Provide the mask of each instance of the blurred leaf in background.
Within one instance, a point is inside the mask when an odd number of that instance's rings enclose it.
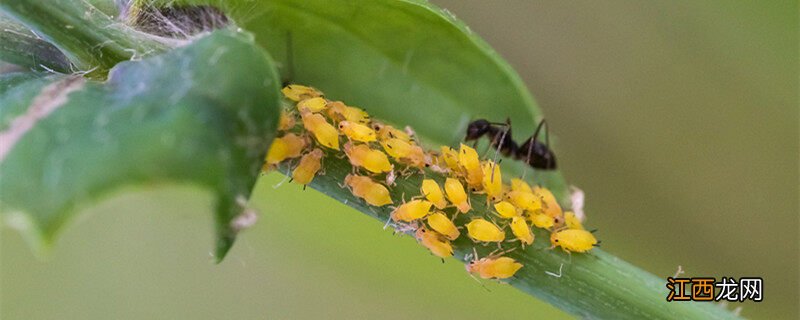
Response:
[[[499,6],[480,1],[441,1],[436,2],[465,20],[517,68],[539,101],[559,140],[559,159],[570,181],[586,190],[589,225],[599,227],[606,249],[665,278],[682,265],[689,276],[764,276],[767,287],[763,304],[744,304],[744,316],[797,319],[798,225],[797,4],[706,2],[643,3],[630,1],[585,4],[509,2]],[[211,195],[194,188],[165,188],[127,194],[95,206],[89,211],[92,218],[67,229],[49,262],[35,261],[16,232],[2,232],[0,272],[3,294],[0,315],[3,319],[101,318],[137,319],[146,318],[411,318],[552,318],[568,316],[507,286],[488,283],[489,293],[465,275],[462,265],[452,261],[442,264],[408,238],[397,238],[370,219],[308,189],[301,195],[301,187],[285,183],[276,188],[283,177],[274,174],[259,181],[254,205],[262,212],[259,223],[242,236],[223,265],[214,266],[208,253],[212,232],[210,215]]]
[[[798,5],[796,1],[745,2],[713,1],[682,1],[660,2],[615,1],[573,3],[515,1],[487,10],[484,1],[437,1],[457,14],[508,59],[529,85],[560,142],[558,151],[566,179],[585,190],[589,224],[599,228],[605,249],[660,276],[672,276],[680,264],[689,276],[764,276],[767,296],[762,303],[743,303],[743,316],[796,319],[798,315],[798,257],[799,177],[798,124]]]

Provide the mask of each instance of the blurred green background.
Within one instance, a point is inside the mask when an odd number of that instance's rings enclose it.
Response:
[[[681,265],[688,276],[760,276],[765,278],[764,303],[743,302],[743,315],[754,318],[798,319],[800,180],[798,81],[798,2],[667,1],[541,2],[439,0],[434,2],[449,9],[489,42],[518,70],[545,112],[556,140],[560,165],[569,181],[586,191],[588,224],[599,229],[604,249],[660,276],[672,276]],[[419,317],[476,319],[499,318],[570,318],[557,310],[506,286],[485,282],[488,292],[464,273],[462,265],[452,259],[443,264],[407,237],[394,237],[382,224],[314,192],[281,181],[283,176],[272,175],[260,180],[252,203],[261,213],[259,223],[242,235],[228,258],[220,266],[212,263],[211,195],[190,186],[157,187],[128,191],[92,207],[65,230],[47,262],[36,260],[18,234],[4,228],[0,248],[1,319],[108,319],[404,318]]]

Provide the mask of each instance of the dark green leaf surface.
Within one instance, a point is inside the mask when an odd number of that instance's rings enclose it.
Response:
[[[0,12],[0,60],[17,65],[23,68],[41,71],[50,70],[66,73],[70,71],[70,65],[69,61],[63,53],[57,48],[51,44],[35,35],[22,25],[12,20]]]
[[[517,73],[476,34],[449,12],[425,1],[391,0],[350,1],[338,0],[266,0],[262,1],[228,0],[221,3],[239,25],[256,35],[256,41],[270,52],[279,64],[283,80],[317,87],[328,95],[366,109],[370,114],[401,126],[412,125],[423,140],[436,144],[456,145],[463,135],[469,121],[479,118],[501,121],[511,117],[514,137],[521,143],[533,133],[539,120],[544,117]],[[569,203],[567,186],[560,171],[535,172],[536,179],[548,186],[563,203]],[[221,4],[216,0],[180,0],[176,3]],[[518,163],[508,165],[510,171],[520,175],[525,167]]]
[[[171,47],[154,38],[138,32],[107,15],[86,1],[56,0],[44,1],[22,0],[2,0],[0,4],[0,8],[7,16],[16,20],[38,34],[61,50],[75,66],[79,70],[105,77],[106,71],[121,61],[140,59],[148,55],[160,53]]]
[[[230,227],[230,220],[242,211],[235,199],[239,197],[248,198],[275,130],[279,103],[278,78],[269,57],[242,34],[217,32],[182,48],[138,62],[123,62],[112,70],[106,84],[71,76],[36,77],[30,74],[7,74],[0,77],[0,132],[3,136],[3,147],[9,152],[0,155],[0,202],[4,219],[11,226],[22,230],[34,247],[41,250],[50,246],[57,231],[84,204],[125,186],[179,182],[197,183],[208,188],[217,195],[217,258],[221,259],[232,244],[236,232]],[[32,119],[33,123],[27,127],[21,123]],[[43,115],[41,110],[52,110]]]

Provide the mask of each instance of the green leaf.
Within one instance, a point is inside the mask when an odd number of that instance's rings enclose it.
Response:
[[[136,31],[130,27],[113,19],[86,1],[58,0],[43,1],[25,0],[2,0],[0,4],[0,8],[5,14],[21,23],[38,34],[61,50],[78,70],[89,72],[94,75],[104,76],[106,71],[121,61],[141,58],[148,55],[162,52],[171,46],[159,39]]]
[[[82,206],[121,188],[132,185],[139,186],[157,183],[196,183],[217,194],[216,226],[217,232],[216,257],[221,260],[232,244],[236,232],[230,221],[242,211],[236,197],[247,199],[259,173],[264,154],[274,136],[279,108],[279,81],[270,58],[244,35],[221,31],[199,39],[187,46],[137,62],[123,62],[111,70],[108,82],[102,83],[66,75],[7,74],[0,76],[0,182],[0,211],[7,224],[23,231],[28,241],[41,253],[50,246],[56,233]]]
[[[37,36],[21,24],[17,23],[0,12],[0,51],[0,60],[26,68],[39,71],[51,70],[63,73],[70,72],[70,65],[69,61],[60,50],[51,44]]]
[[[484,41],[451,13],[425,1],[395,0],[350,1],[338,0],[265,0],[261,1],[227,0],[221,3],[240,26],[256,35],[256,41],[270,52],[279,64],[283,80],[317,87],[332,97],[366,109],[370,114],[400,125],[412,125],[423,140],[436,144],[456,144],[463,136],[468,122],[480,117],[499,122],[511,117],[514,138],[521,142],[532,135],[539,121],[544,117],[517,73]],[[536,180],[548,186],[563,203],[569,203],[567,184],[559,170],[534,172]],[[199,0],[159,1],[155,3],[184,4],[221,4],[217,1]],[[527,167],[507,160],[510,172],[521,174]]]
[[[542,115],[516,73],[476,35],[449,13],[423,1],[321,1],[268,0],[258,2],[228,1],[231,8],[245,6],[249,9],[238,22],[246,29],[255,33],[257,41],[271,52],[281,64],[281,71],[285,80],[320,88],[331,98],[367,109],[374,117],[402,125],[410,125],[427,141],[433,144],[453,144],[461,138],[467,122],[478,117],[500,122],[508,116],[512,119],[516,140],[521,141],[531,134]],[[587,318],[736,318],[733,314],[718,306],[700,303],[667,303],[664,280],[595,248],[592,254],[568,255],[558,250],[549,250],[549,233],[537,230],[537,242],[532,246],[508,254],[526,265],[509,283],[566,311]],[[352,168],[345,160],[329,155],[325,161],[325,174],[316,178],[310,186],[383,222],[388,220],[390,209],[370,207],[339,185]],[[566,204],[566,185],[559,171],[537,173],[535,180],[551,189]],[[391,189],[396,202],[404,195],[419,195],[420,176],[412,176]],[[493,249],[477,246],[464,237],[453,243],[459,259],[476,247],[482,257]],[[523,165],[506,162],[502,164],[509,176],[521,174]],[[475,212],[488,213],[484,197],[472,198]],[[235,19],[238,11],[230,10]]]

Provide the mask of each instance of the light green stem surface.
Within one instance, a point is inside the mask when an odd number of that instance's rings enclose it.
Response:
[[[574,253],[568,254],[559,249],[550,249],[549,232],[534,227],[535,238],[534,245],[506,253],[525,266],[507,283],[521,290],[582,318],[625,319],[737,319],[736,315],[717,304],[706,302],[667,302],[666,279],[649,273],[599,249],[593,249],[587,254]],[[352,168],[346,159],[340,159],[329,153],[324,160],[324,174],[315,178],[310,187],[326,194],[384,223],[389,219],[391,209],[387,206],[376,208],[355,197],[340,185],[347,174],[352,173]],[[397,185],[390,189],[395,205],[402,203],[403,194],[407,200],[420,194],[420,187],[423,176],[415,173],[407,178],[401,177],[397,179]],[[463,260],[475,247],[480,257],[486,256],[498,248],[494,245],[485,246],[473,243],[462,231],[462,236],[452,243],[455,251],[455,258]],[[489,211],[483,195],[471,195],[472,211],[465,215],[460,215],[455,221],[457,225],[464,225],[472,217],[486,216]],[[431,178],[442,184],[445,177],[428,171],[427,178]],[[290,174],[287,168],[283,168],[284,173]],[[602,233],[597,236],[602,240]]]

